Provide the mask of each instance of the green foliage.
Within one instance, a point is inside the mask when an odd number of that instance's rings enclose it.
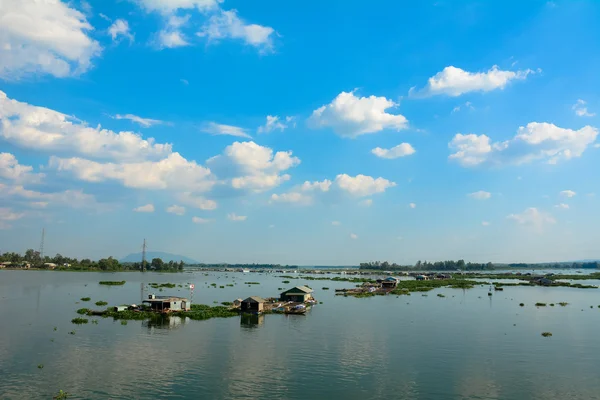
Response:
[[[85,315],[89,313],[91,311],[87,308],[81,308],[76,311],[78,314]],[[56,331],[56,328],[55,329]]]
[[[67,333],[71,334],[69,335],[75,335],[76,332],[74,330]]]
[[[522,307],[524,307],[525,304],[523,303],[518,304]]]
[[[285,280],[281,282],[284,284],[288,284],[291,282],[289,280]]]
[[[261,283],[259,282],[245,282],[245,284],[250,285],[258,285]]]
[[[99,284],[102,285],[118,286],[123,285],[127,282],[125,281],[100,281]]]
[[[563,307],[567,306],[569,303],[565,302],[559,302],[558,304]]]
[[[78,324],[78,325],[82,324],[86,324],[88,323],[88,319],[79,317],[72,319],[71,323],[72,322],[74,324]]]
[[[393,271],[404,270],[402,271],[419,270],[448,271],[456,271],[457,269],[464,270],[480,270],[493,269],[494,265],[490,262],[486,263],[473,263],[469,262],[467,263],[463,260],[455,261],[451,260],[441,261],[432,263],[425,261],[423,262],[419,261],[414,265],[407,265],[403,266],[395,263],[376,261],[360,263],[359,267],[362,270],[372,270],[385,271],[389,270]]]
[[[439,294],[438,292],[437,297],[442,297],[442,298],[446,296],[440,293]]]
[[[106,306],[108,303],[104,301],[97,301],[95,304],[98,306]]]
[[[537,307],[542,307],[546,306],[546,303],[543,303],[539,302],[534,305]]]
[[[91,300],[91,298],[89,297],[84,297],[79,300],[86,302]]]
[[[42,364],[38,364],[37,368],[39,369],[43,369],[44,367],[44,365]]]
[[[94,319],[93,321],[92,319],[92,324],[98,324],[98,320]]]
[[[55,400],[64,400],[69,399],[67,398],[71,396],[69,393],[65,392],[62,390],[60,390],[57,395],[56,395],[52,398]]]
[[[127,325],[127,320],[121,320],[121,325]]]
[[[322,290],[328,290],[331,288],[327,287],[323,287]]]
[[[224,301],[226,302],[222,302],[220,303],[224,306],[232,306],[233,304],[234,303],[230,302]]]
[[[552,333],[550,332],[543,332],[541,335],[544,337],[551,337],[552,335]]]
[[[149,286],[155,289],[164,288],[175,288],[176,286],[176,284],[170,283],[161,283],[163,284],[155,283],[150,283]]]

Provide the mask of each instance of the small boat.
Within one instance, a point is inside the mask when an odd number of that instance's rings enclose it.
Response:
[[[294,314],[303,315],[306,313],[307,309],[303,304],[300,304],[293,307],[287,308],[286,309],[284,312],[286,314]]]
[[[503,287],[496,286],[495,285],[494,290],[499,291],[503,291]]]

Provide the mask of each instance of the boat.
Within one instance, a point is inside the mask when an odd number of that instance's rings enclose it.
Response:
[[[306,314],[307,309],[305,305],[301,304],[300,304],[293,307],[286,308],[284,312],[286,314],[295,314],[302,315]]]
[[[503,291],[503,288],[498,286],[496,286],[495,285],[494,290],[499,291]]]

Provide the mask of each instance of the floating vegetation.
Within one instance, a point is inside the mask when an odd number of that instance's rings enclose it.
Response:
[[[78,314],[85,315],[89,313],[91,311],[87,308],[81,308],[76,311]],[[56,331],[56,328],[55,329]]]
[[[121,325],[127,325],[128,321],[127,323],[127,320],[121,320]]]
[[[78,324],[78,325],[82,324],[86,324],[88,323],[88,319],[79,317],[72,319],[71,323],[72,322],[74,324]]]
[[[98,320],[94,319],[93,321],[92,319],[92,324],[98,324]]]
[[[56,395],[52,398],[55,400],[64,400],[71,396],[70,395],[69,393],[65,392],[62,390],[60,390],[57,395]]]
[[[278,290],[285,290],[282,288],[278,288]],[[600,306],[599,305],[599,307],[600,307]]]
[[[446,296],[440,293],[439,294],[438,292],[437,297],[442,297],[442,298]]]
[[[44,365],[42,364],[38,364],[37,368],[39,369],[43,369],[44,367]]]
[[[556,305],[553,303],[552,303],[549,305],[553,307]]]
[[[290,282],[289,280],[285,280],[283,281],[282,282],[282,283],[287,284],[291,283]]]
[[[220,303],[224,306],[232,306],[233,304],[234,303],[230,302],[224,301],[226,302],[222,302]]]
[[[567,306],[569,303],[565,302],[559,302],[558,304],[563,307]]]
[[[534,305],[537,307],[545,307],[546,305],[546,303],[541,303],[539,302]]]
[[[552,333],[550,332],[543,332],[541,335],[544,337],[551,337],[552,335]]]
[[[323,287],[322,290],[328,290],[331,288],[327,287]]]
[[[235,286],[232,284],[227,284],[226,286],[231,287]]]
[[[261,283],[259,282],[245,282],[245,284],[250,285],[258,285]]]
[[[211,283],[210,285],[214,287],[218,286],[217,285],[216,283]]]
[[[69,335],[75,335],[76,332],[74,330],[67,333],[71,334]]]
[[[99,284],[102,285],[119,286],[123,285],[127,282],[125,281],[100,281]]]
[[[220,286],[221,289],[224,289],[226,287],[224,286]]]
[[[104,301],[98,301],[94,304],[96,304],[96,306],[106,306],[108,303]]]
[[[89,297],[84,297],[79,300],[86,302],[91,300],[91,298]]]
[[[53,327],[55,328],[52,330],[57,331],[57,327]]]
[[[523,307],[525,304],[524,303],[520,303],[519,306]]]
[[[162,284],[156,283],[149,283],[149,286],[155,289],[164,288],[175,288],[176,286],[176,284],[170,283],[160,283]]]

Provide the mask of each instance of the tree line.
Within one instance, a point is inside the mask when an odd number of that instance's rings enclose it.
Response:
[[[284,269],[297,268],[297,266],[293,265],[269,264],[251,263],[253,264],[234,264],[220,263],[210,264],[200,263],[198,264],[194,264],[190,265],[191,267],[206,268],[236,268],[259,269]]]
[[[24,254],[13,252],[6,252],[0,255],[0,262],[9,262],[16,266],[29,264],[33,267],[42,267],[46,264],[56,264],[56,269],[67,270],[89,270],[112,271],[125,271],[129,270],[138,271],[142,271],[142,262],[128,263],[122,263],[113,257],[103,258],[96,261],[89,259],[81,259],[66,257],[58,253],[54,257],[46,256],[42,258],[39,252],[29,248]],[[182,271],[185,265],[183,261],[177,262],[171,261],[165,262],[160,258],[153,258],[150,262],[146,261],[143,270],[170,271]]]
[[[450,270],[454,271],[459,269],[462,270],[479,270],[494,269],[494,265],[490,262],[486,263],[476,263],[466,262],[462,259],[456,261],[452,260],[432,262],[424,261],[419,261],[413,265],[401,265],[394,263],[376,261],[360,263],[360,269],[375,270],[404,270],[408,271],[417,270],[426,270],[443,271]]]

